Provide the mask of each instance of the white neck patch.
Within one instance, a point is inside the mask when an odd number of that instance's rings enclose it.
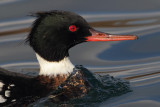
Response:
[[[74,66],[70,61],[68,57],[66,57],[62,60],[58,62],[51,62],[46,60],[37,54],[36,55],[37,59],[40,65],[40,71],[39,75],[44,75],[49,76],[53,75],[55,76],[59,74],[59,75],[63,75],[71,73],[73,70]]]

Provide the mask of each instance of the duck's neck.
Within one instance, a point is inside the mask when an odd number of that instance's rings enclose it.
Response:
[[[68,57],[66,57],[60,61],[58,62],[54,61],[56,62],[52,61],[54,62],[50,61],[48,61],[43,58],[37,54],[36,54],[38,62],[39,62],[40,66],[40,71],[39,75],[48,76],[54,76],[61,75],[59,76],[68,75],[73,71],[74,66],[71,62]]]

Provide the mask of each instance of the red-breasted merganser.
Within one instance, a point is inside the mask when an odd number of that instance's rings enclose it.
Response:
[[[15,104],[16,105],[24,105],[33,102],[38,99],[46,96],[52,91],[60,87],[63,91],[61,95],[59,96],[59,100],[65,101],[71,98],[76,98],[84,95],[87,93],[89,85],[83,75],[82,71],[77,70],[74,74],[73,71],[74,65],[70,62],[68,50],[72,47],[80,43],[91,41],[112,41],[129,40],[133,40],[137,39],[137,36],[129,35],[115,35],[101,32],[97,31],[90,26],[82,17],[76,14],[71,12],[54,10],[54,11],[47,12],[37,13],[37,18],[34,23],[31,31],[27,39],[27,41],[33,49],[35,51],[37,59],[40,65],[40,71],[38,77],[33,77],[25,76],[21,74],[13,73],[3,70],[1,70],[0,75],[0,99],[1,105],[6,105],[10,106]],[[77,76],[77,72],[78,73],[79,76]],[[66,82],[68,79],[68,83]]]

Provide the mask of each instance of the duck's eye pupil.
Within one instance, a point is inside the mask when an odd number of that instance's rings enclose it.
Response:
[[[69,29],[71,32],[75,32],[77,29],[77,27],[75,25],[71,25],[70,27],[69,25]]]

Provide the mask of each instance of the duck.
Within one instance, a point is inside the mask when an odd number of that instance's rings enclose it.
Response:
[[[0,68],[0,106],[17,106],[24,107],[33,102],[48,95],[55,90],[62,90],[61,94],[58,95],[54,101],[64,101],[69,100],[73,98],[77,98],[86,95],[90,88],[90,84],[85,76],[85,74],[81,69],[77,69],[71,62],[69,58],[69,49],[78,44],[86,42],[105,41],[111,41],[132,40],[136,40],[138,36],[132,35],[125,35],[111,34],[98,31],[91,27],[84,18],[77,14],[72,12],[59,10],[54,10],[50,11],[44,12],[37,12],[34,16],[38,18],[33,22],[32,28],[29,34],[26,39],[26,41],[34,51],[36,56],[39,63],[40,69],[39,74],[35,77],[27,76],[22,74],[11,72]]]

